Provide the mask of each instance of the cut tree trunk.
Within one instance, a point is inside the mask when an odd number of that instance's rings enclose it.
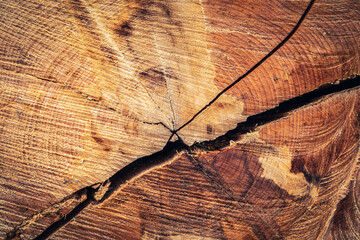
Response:
[[[298,0],[266,1],[184,0],[180,1],[140,0],[59,0],[42,1],[28,0],[0,0],[0,239],[95,239],[360,239],[359,147],[360,139],[360,2],[356,0]]]

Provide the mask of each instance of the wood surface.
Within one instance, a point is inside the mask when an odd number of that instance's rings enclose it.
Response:
[[[54,235],[55,238],[85,239],[153,239],[158,238],[179,239],[315,239],[323,237],[340,200],[346,195],[360,155],[358,146],[359,140],[359,104],[360,88],[352,91],[331,96],[293,112],[287,117],[260,127],[250,133],[237,136],[228,146],[216,151],[206,151],[196,148],[189,151],[180,152],[166,163],[127,182],[112,197],[101,204],[87,208],[77,218]],[[344,240],[359,237],[358,227],[343,234],[344,226],[340,226],[334,232],[339,235],[346,234]],[[354,209],[347,214],[359,214],[359,209]],[[353,224],[339,221],[350,229]],[[354,198],[347,206],[358,204]],[[345,218],[356,222],[357,218],[351,216]],[[329,106],[333,106],[332,111],[325,111]]]
[[[71,0],[67,1],[1,0],[0,8],[0,239],[40,239],[52,235],[50,239],[360,239],[359,186],[359,159],[360,63],[360,2],[356,0],[282,0],[269,1],[183,0],[179,1],[117,0]]]

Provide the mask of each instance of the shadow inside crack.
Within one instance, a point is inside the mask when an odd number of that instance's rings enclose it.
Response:
[[[7,234],[6,239],[18,239],[22,234],[25,229],[30,227],[30,225],[36,223],[37,219],[46,218],[51,213],[62,217],[58,220],[54,222],[49,226],[40,234],[33,239],[46,239],[56,232],[68,223],[90,204],[97,204],[101,203],[107,199],[121,186],[132,179],[140,176],[148,170],[172,160],[173,156],[189,148],[180,140],[173,142],[168,142],[164,148],[164,149],[151,155],[137,159],[133,162],[120,170],[108,179],[102,183],[98,183],[81,189],[65,198],[61,201],[38,213],[32,216],[16,227],[10,232]],[[81,201],[74,208],[69,210],[65,213],[61,214],[61,207],[53,207],[58,206],[63,202],[70,200],[74,200]],[[85,196],[86,196],[84,200],[80,199]]]
[[[84,209],[93,202],[93,195],[95,191],[97,190],[91,187],[85,187],[87,188],[82,189],[86,191],[86,199],[77,205],[74,209],[59,220],[55,222],[52,224],[47,228],[39,235],[35,238],[33,239],[39,240],[46,239],[52,235],[54,233],[64,226],[69,222],[76,216]]]
[[[280,103],[277,107],[268,110],[248,117],[245,122],[238,123],[236,128],[213,140],[210,140],[194,144],[190,149],[198,148],[207,151],[214,151],[230,145],[230,141],[237,141],[241,135],[254,131],[256,127],[278,120],[288,115],[290,112],[305,106],[320,99],[329,95],[343,91],[352,89],[360,86],[360,75],[354,75],[347,79],[340,80],[333,83],[327,83],[314,90],[288,100]]]
[[[82,192],[86,192],[86,199],[81,202],[71,211],[59,220],[53,223],[38,236],[34,239],[46,239],[69,222],[75,217],[84,209],[91,204],[99,204],[110,198],[114,192],[127,182],[135,178],[140,176],[155,167],[165,164],[173,159],[178,154],[185,151],[190,155],[197,151],[215,151],[220,150],[230,145],[232,141],[236,141],[244,134],[252,132],[258,127],[280,119],[286,116],[292,111],[296,110],[324,97],[341,91],[348,90],[360,87],[360,76],[353,76],[351,78],[339,81],[334,84],[326,84],[315,90],[294,98],[281,103],[276,107],[267,111],[251,116],[245,122],[239,123],[237,127],[216,139],[193,144],[192,146],[188,146],[180,139],[173,142],[168,141],[166,145],[162,150],[151,155],[140,158],[131,163],[117,172],[107,180],[100,184],[95,184],[84,188],[71,195]],[[7,239],[13,239],[16,237],[14,230],[8,234]],[[177,135],[175,131],[172,135]]]
[[[218,150],[229,145],[231,140],[237,140],[241,135],[252,131],[257,127],[284,117],[290,112],[330,94],[353,88],[360,86],[360,76],[355,76],[335,84],[326,84],[315,90],[281,103],[276,107],[267,111],[248,117],[247,122],[239,123],[236,128],[213,140],[197,143],[191,146],[185,145],[181,139],[174,142],[168,141],[164,149],[149,156],[143,157],[136,160],[120,170],[100,185],[94,185],[86,187],[80,190],[86,192],[86,199],[81,202],[67,214],[57,221],[52,224],[34,239],[46,239],[69,222],[75,217],[84,209],[91,204],[97,204],[101,203],[110,197],[117,189],[128,181],[155,167],[170,161],[176,154],[182,151],[187,151],[190,153],[196,149],[200,149],[208,151]],[[272,55],[289,40],[299,27],[315,1],[311,0],[307,8],[292,31],[269,53],[247,72],[223,90],[219,94],[197,113],[187,122],[175,131],[171,131],[174,136],[175,134],[191,122],[223,94],[253,71]],[[16,230],[9,232],[7,239],[14,239],[16,236]],[[162,123],[149,123],[152,124],[160,124],[169,130],[171,130]]]

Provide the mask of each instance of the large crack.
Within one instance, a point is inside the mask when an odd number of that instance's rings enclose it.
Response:
[[[180,139],[174,142],[168,141],[166,145],[162,150],[151,155],[140,158],[131,163],[117,172],[103,183],[94,184],[79,190],[75,193],[65,198],[66,199],[77,197],[81,194],[86,194],[86,199],[81,202],[70,212],[44,230],[36,239],[46,239],[63,227],[80,213],[84,209],[91,204],[99,204],[110,198],[114,192],[129,181],[140,176],[149,170],[167,163],[172,160],[175,156],[181,152],[185,152],[191,156],[196,154],[199,150],[206,151],[215,151],[220,150],[230,145],[234,141],[238,140],[243,135],[253,131],[258,127],[273,122],[286,116],[295,110],[310,104],[329,95],[346,90],[355,89],[360,87],[360,74],[346,79],[338,81],[333,84],[326,84],[313,91],[280,103],[277,107],[249,117],[245,122],[239,123],[237,127],[229,131],[224,135],[212,140],[196,143],[191,146],[187,145]],[[24,225],[28,225],[28,220],[18,226],[12,231],[7,234],[7,239],[13,239],[20,234]],[[231,197],[230,193],[214,179],[213,180],[209,174],[205,174],[213,184],[215,184],[223,190]],[[204,167],[197,161],[192,162],[199,170]],[[38,218],[39,213],[28,219],[33,219]],[[177,135],[174,131],[172,135]],[[48,210],[43,210],[40,213]],[[63,199],[60,203],[65,201]]]
[[[92,203],[94,198],[94,194],[98,189],[99,188],[87,187],[81,190],[85,191],[87,198],[76,206],[72,211],[67,214],[62,218],[58,221],[57,221],[52,224],[47,228],[39,235],[35,238],[34,239],[38,240],[42,239],[46,239],[49,237],[59,229],[66,225],[69,222],[76,216],[84,209]]]
[[[35,239],[39,240],[48,238],[68,223],[84,209],[91,204],[98,204],[109,198],[115,190],[116,190],[123,184],[151,169],[156,166],[163,164],[172,159],[178,153],[189,148],[180,140],[173,142],[168,142],[164,148],[164,149],[151,155],[136,160],[120,170],[104,182],[91,185],[83,188],[65,198],[59,202],[54,204],[47,209],[43,210],[27,219],[8,233],[6,239],[18,239],[21,235],[23,230],[29,227],[29,225],[47,213],[52,212],[48,209],[57,209],[60,204],[69,200],[73,200],[82,196],[86,195],[86,199],[82,201],[74,208],[60,219],[49,226],[39,235]]]
[[[62,214],[60,213],[63,209],[75,204],[79,201],[84,201],[84,197],[86,201],[87,197],[88,189],[92,189],[95,185],[99,187],[99,184],[95,184],[91,186],[89,186],[81,189],[69,195],[60,201],[53,204],[47,208],[42,210],[27,218],[23,221],[11,231],[7,233],[5,240],[6,239],[19,239],[22,233],[26,231],[34,223],[39,219],[43,218],[49,215],[53,214],[62,216]],[[46,235],[46,233],[44,230],[44,234]]]
[[[75,193],[63,199],[62,201],[81,195],[86,195],[86,199],[80,203],[66,215],[48,227],[39,235],[34,239],[46,239],[63,227],[79,214],[84,209],[91,204],[97,204],[101,203],[107,199],[124,184],[130,180],[143,174],[148,170],[166,163],[171,160],[177,154],[184,151],[191,155],[197,149],[209,151],[220,150],[225,147],[230,145],[232,141],[239,139],[240,135],[248,133],[252,131],[257,127],[277,120],[285,116],[294,110],[300,108],[328,95],[345,90],[352,89],[360,86],[360,75],[354,76],[347,79],[336,82],[336,84],[327,84],[323,85],[317,89],[281,103],[276,107],[261,113],[248,117],[247,121],[238,124],[236,128],[213,140],[196,143],[191,146],[186,145],[176,133],[190,123],[222,95],[252,72],[284,45],[294,34],[300,26],[316,0],[311,0],[308,6],[291,32],[270,52],[249,70],[222,91],[188,121],[176,130],[172,130],[162,123],[152,123],[142,122],[149,124],[160,124],[169,130],[172,134],[164,149],[151,155],[140,158],[136,160],[120,170],[101,184],[95,184],[79,190]],[[13,239],[20,235],[23,226],[28,226],[31,221],[23,221],[25,222],[14,228],[15,229],[7,234],[7,239]],[[179,140],[172,142],[170,141],[173,135],[177,136]],[[28,219],[37,219],[34,216],[41,216],[41,211]],[[56,83],[58,83],[51,80],[35,77],[39,79]],[[89,98],[85,95],[90,101],[98,101],[95,99]],[[116,112],[116,110],[109,107],[107,108]],[[196,161],[194,165],[201,164]],[[42,212],[46,212],[45,208]]]
[[[360,75],[353,75],[346,79],[339,80],[332,83],[327,83],[314,90],[293,98],[280,103],[279,105],[274,108],[268,110],[248,117],[245,122],[238,123],[236,128],[213,140],[206,141],[194,144],[191,148],[195,148],[207,151],[212,151],[220,149],[230,145],[230,141],[234,141],[238,140],[239,136],[250,132],[254,131],[256,127],[278,120],[285,117],[293,111],[309,104],[329,95],[354,88],[360,87]]]

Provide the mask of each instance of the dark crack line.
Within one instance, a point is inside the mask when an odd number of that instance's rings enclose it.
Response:
[[[108,189],[99,201],[93,198],[101,186],[93,185],[86,187],[78,191],[86,191],[87,198],[79,204],[68,214],[48,227],[38,236],[34,239],[46,239],[63,227],[79,214],[84,209],[91,204],[98,204],[103,202],[107,199],[118,189],[124,184],[132,179],[153,168],[169,161],[180,152],[185,151],[191,155],[197,149],[208,151],[219,150],[230,145],[230,141],[239,139],[239,136],[251,132],[257,127],[279,119],[290,113],[292,111],[315,101],[318,99],[334,93],[349,89],[355,88],[360,86],[360,76],[354,76],[348,79],[340,81],[335,84],[326,84],[313,91],[304,94],[281,103],[276,107],[267,111],[248,117],[247,121],[239,124],[235,129],[229,131],[225,134],[213,140],[196,143],[191,146],[187,146],[178,135],[177,132],[188,124],[210,105],[218,99],[221,95],[254,70],[279,49],[283,45],[287,42],[296,31],[316,0],[312,0],[297,24],[287,37],[266,56],[246,73],[230,85],[220,93],[207,105],[202,109],[187,122],[177,130],[172,130],[162,123],[150,123],[153,124],[160,124],[169,130],[172,134],[163,150],[148,156],[143,157],[136,160],[120,170],[102,184],[110,183]],[[171,143],[171,137],[175,135],[180,139]]]
[[[45,216],[54,212],[55,211],[46,211],[56,206],[58,206],[72,199],[79,199],[83,196],[87,197],[89,190],[90,189],[94,189],[91,191],[96,191],[99,187],[101,183],[101,182],[83,188],[78,190],[75,192],[67,196],[60,201],[53,204],[47,208],[43,209],[39,212],[29,217],[11,231],[7,233],[5,239],[17,239],[19,238],[26,227],[34,222],[38,218],[40,218],[36,215],[41,215],[40,219],[41,218]],[[51,229],[51,225],[47,228]],[[60,210],[58,209],[59,212],[62,208],[60,206]],[[63,217],[66,219],[67,215]]]
[[[257,68],[270,57],[282,47],[294,34],[298,29],[302,23],[315,2],[315,0],[311,0],[308,6],[293,29],[292,30],[277,46],[258,62],[250,69],[227,87],[224,89],[217,95],[205,106],[200,110],[189,120],[175,131],[177,132],[179,131],[190,123],[199,115],[206,109],[210,106],[221,96],[231,88],[239,82],[246,77]]]
[[[95,202],[98,204],[101,203],[110,197],[114,191],[116,191],[121,185],[134,178],[138,176],[147,170],[149,170],[155,167],[165,163],[170,160],[174,157],[180,152],[188,149],[188,146],[183,143],[181,139],[174,142],[168,142],[164,148],[164,149],[149,156],[143,157],[136,160],[120,170],[108,179],[111,183],[108,190],[99,201]]]
[[[79,191],[87,190],[87,199],[82,202],[63,218],[54,223],[46,229],[35,239],[46,239],[69,222],[75,217],[84,209],[91,204],[99,204],[110,198],[110,196],[124,184],[129,181],[151,169],[172,160],[175,156],[181,152],[186,152],[191,156],[195,154],[198,150],[209,151],[221,150],[225,147],[229,146],[231,141],[239,139],[244,134],[254,131],[256,127],[264,125],[277,120],[285,116],[294,110],[305,106],[315,101],[334,93],[346,90],[354,89],[360,87],[360,75],[344,80],[339,81],[334,84],[326,84],[315,90],[281,103],[276,107],[270,110],[249,117],[246,122],[241,123],[234,129],[229,131],[225,134],[213,140],[196,143],[191,146],[186,145],[178,135],[179,140],[174,142],[168,141],[164,149],[151,155],[140,158],[121,169],[107,180],[99,186],[99,184],[94,184]],[[96,200],[94,197],[101,187],[109,183],[110,184],[107,190],[100,200]],[[216,180],[207,175],[213,183],[226,193],[231,199],[231,194],[218,184]],[[177,134],[173,130],[172,136]]]
[[[83,189],[87,191],[86,192],[87,198],[76,206],[73,210],[59,220],[50,225],[49,227],[44,230],[41,234],[37,236],[34,240],[41,240],[49,238],[49,237],[72,220],[75,217],[84,209],[91,204],[94,200],[94,193],[99,189],[97,188],[87,187]]]
[[[140,175],[148,170],[172,160],[179,152],[189,149],[180,139],[174,142],[168,142],[164,148],[164,149],[151,155],[140,158],[129,164],[120,170],[104,182],[100,184],[97,183],[79,190],[76,192],[82,192],[86,191],[87,198],[76,206],[73,210],[60,219],[49,226],[39,235],[34,239],[38,240],[47,239],[68,223],[80,213],[88,206],[91,204],[100,204],[108,198],[125,183]],[[95,199],[97,192],[101,190],[101,187],[106,186],[109,182],[110,184],[107,190],[100,200]],[[15,235],[11,231],[6,239],[14,239]]]
[[[355,75],[347,79],[325,84],[314,90],[288,100],[281,103],[276,107],[249,117],[245,122],[238,123],[236,128],[231,130],[215,139],[198,143],[194,143],[190,148],[193,149],[200,149],[206,151],[211,151],[218,150],[230,145],[230,141],[237,141],[241,135],[252,132],[258,127],[280,119],[288,115],[293,111],[301,108],[329,95],[343,91],[358,88],[360,87],[360,75]]]

